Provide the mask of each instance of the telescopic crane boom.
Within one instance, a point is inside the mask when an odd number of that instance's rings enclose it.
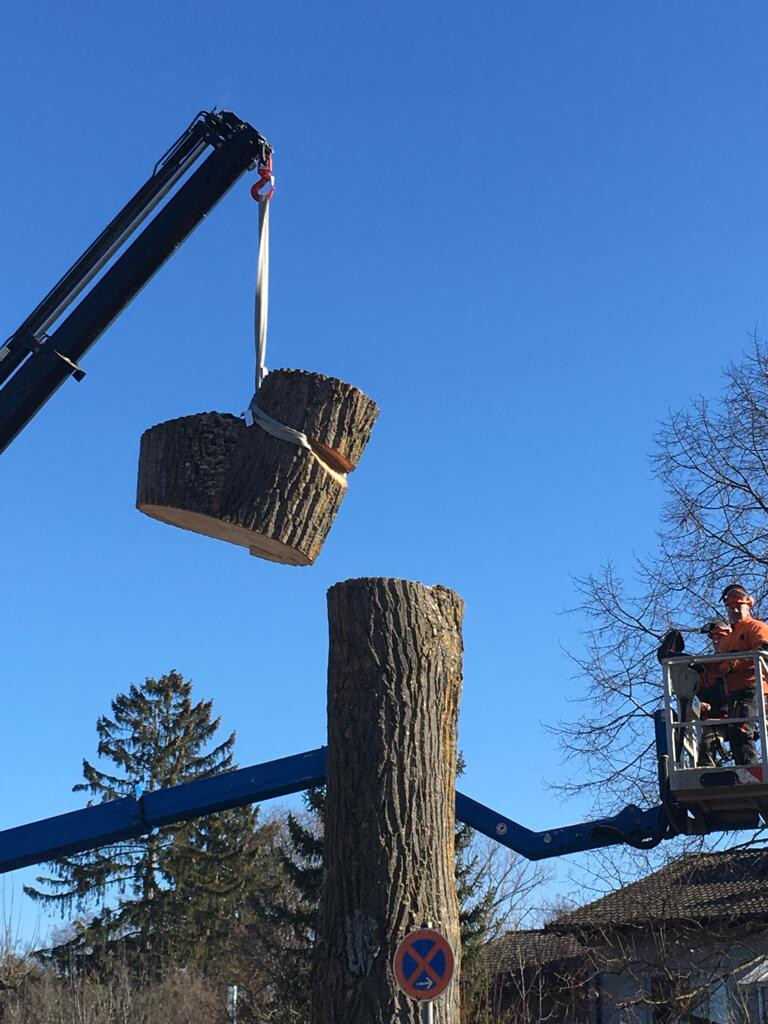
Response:
[[[0,449],[1,453],[70,375],[80,381],[85,374],[78,361],[245,171],[267,162],[272,151],[266,139],[249,124],[232,113],[202,111],[155,165],[152,175],[0,349]],[[132,243],[127,244],[147,218],[167,198],[165,203]]]

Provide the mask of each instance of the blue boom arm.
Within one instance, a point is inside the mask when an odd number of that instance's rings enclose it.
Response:
[[[155,828],[227,809],[294,793],[322,784],[326,774],[326,747],[145,794],[114,800],[0,832],[0,873],[107,845],[131,837],[148,833]],[[662,820],[662,807],[644,811],[629,807],[616,817],[535,833],[457,791],[456,816],[460,820],[528,859],[535,860],[588,850],[629,841],[646,842],[658,834]]]
[[[0,832],[0,873],[63,856],[82,852],[131,837],[145,834],[160,826],[183,821],[210,813],[301,791],[324,783],[326,748],[319,749],[144,794],[139,798],[128,797],[106,802]]]
[[[639,846],[655,844],[658,839],[666,838],[662,805],[643,811],[631,804],[615,816],[539,832],[530,830],[457,791],[456,796],[456,818],[530,860],[537,860],[576,853],[622,843]]]

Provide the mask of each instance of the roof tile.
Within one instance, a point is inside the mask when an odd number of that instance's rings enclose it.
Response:
[[[732,919],[768,915],[768,849],[747,849],[684,856],[642,879],[562,916],[546,927],[548,931],[562,932],[585,927],[600,927],[683,920],[727,922]]]

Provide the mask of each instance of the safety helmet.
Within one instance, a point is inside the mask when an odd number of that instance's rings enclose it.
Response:
[[[731,632],[731,628],[728,622],[722,616],[716,616],[709,620],[702,625],[699,632],[705,634],[710,635],[714,633],[719,633],[726,634]]]
[[[745,588],[738,584],[731,584],[724,589],[721,595],[721,600],[727,607],[745,603],[752,607],[754,602]]]

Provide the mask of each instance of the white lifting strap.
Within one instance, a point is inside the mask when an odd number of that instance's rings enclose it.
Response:
[[[257,273],[255,299],[255,316],[254,320],[256,347],[256,370],[255,391],[258,391],[267,372],[265,364],[267,340],[269,287],[269,221],[271,204],[268,197],[259,195],[257,200],[259,215],[259,239],[257,263]]]
[[[305,434],[287,426],[270,416],[260,408],[257,402],[258,391],[268,371],[265,366],[267,339],[269,284],[269,231],[270,201],[274,191],[274,178],[271,173],[271,156],[267,163],[259,165],[260,178],[251,191],[259,206],[259,238],[254,320],[256,348],[256,368],[255,393],[244,416],[248,428],[255,423],[271,435],[310,450],[311,446]],[[269,183],[269,188],[264,194],[259,191],[262,185]]]

